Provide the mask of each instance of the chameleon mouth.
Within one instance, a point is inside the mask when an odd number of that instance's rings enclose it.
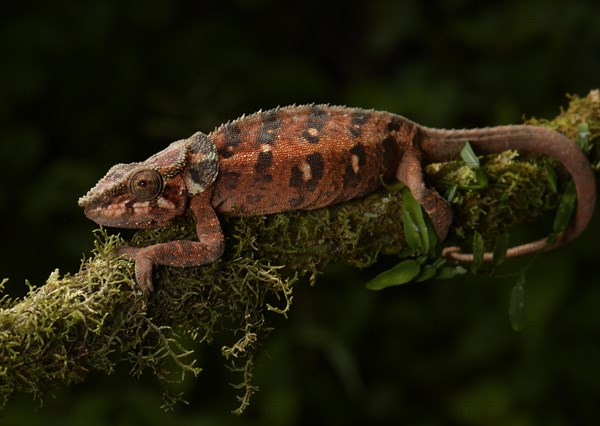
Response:
[[[81,201],[86,204],[83,211],[87,217],[100,225],[105,226],[136,229],[154,227],[163,225],[177,215],[182,213],[186,204],[175,204],[165,199],[159,198],[158,200],[144,201],[133,201],[129,199],[124,199],[119,202],[114,202],[108,203]]]
[[[87,205],[84,210],[85,214],[89,217],[94,219],[99,218],[113,218],[122,216],[128,209],[123,205],[117,205],[113,204],[106,206],[97,206]]]
[[[124,204],[114,204],[107,206],[89,206],[85,207],[84,212],[87,217],[102,226],[125,228],[131,228],[136,229],[154,227],[161,223],[150,215],[150,209],[148,206],[144,207],[137,207],[135,215],[130,214],[132,209]]]
[[[87,217],[102,226],[117,226],[121,223],[123,218],[127,211],[125,207],[120,205],[99,206],[90,204],[85,200],[82,202],[80,198],[80,206],[84,207],[84,212]]]

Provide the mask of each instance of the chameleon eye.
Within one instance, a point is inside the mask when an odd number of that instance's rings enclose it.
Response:
[[[153,170],[143,170],[134,174],[129,180],[129,192],[139,201],[149,201],[157,197],[162,192],[162,180],[160,174]]]

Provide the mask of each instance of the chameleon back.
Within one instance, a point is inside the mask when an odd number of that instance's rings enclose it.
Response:
[[[398,132],[413,132],[416,125],[408,120],[390,113],[322,105],[306,105],[274,109],[243,117],[220,127],[209,135],[216,145],[220,159],[219,173],[213,193],[212,204],[217,211],[242,215],[265,214],[300,209],[313,209],[341,202],[367,194],[380,186],[380,177],[392,178],[400,160],[401,148],[398,143]]]

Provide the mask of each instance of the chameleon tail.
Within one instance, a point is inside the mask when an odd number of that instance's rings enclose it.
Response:
[[[507,257],[515,257],[560,247],[576,238],[588,225],[592,217],[596,201],[596,192],[595,179],[589,161],[575,143],[560,133],[541,127],[526,125],[510,125],[488,128],[465,130],[447,130],[422,128],[421,148],[423,152],[423,161],[427,163],[450,160],[458,158],[465,142],[469,142],[477,154],[493,154],[508,150],[515,150],[532,153],[547,155],[561,162],[571,176],[575,184],[577,197],[577,208],[572,222],[565,232],[552,244],[545,238],[510,248],[507,252]],[[473,262],[474,256],[470,253],[460,253],[459,247],[448,247],[443,250],[443,255],[460,262]],[[484,256],[484,261],[491,261],[494,255],[488,251]]]

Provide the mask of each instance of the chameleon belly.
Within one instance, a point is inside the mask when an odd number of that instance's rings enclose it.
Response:
[[[219,174],[215,183],[212,202],[217,211],[241,215],[270,213],[300,209],[313,209],[352,199],[371,192],[380,186],[380,178],[392,178],[400,159],[400,148],[396,137],[401,128],[413,124],[407,120],[389,113],[358,109],[327,107],[322,105],[307,105],[298,107],[287,107],[255,114],[223,125],[209,135],[217,147],[220,159]]]

